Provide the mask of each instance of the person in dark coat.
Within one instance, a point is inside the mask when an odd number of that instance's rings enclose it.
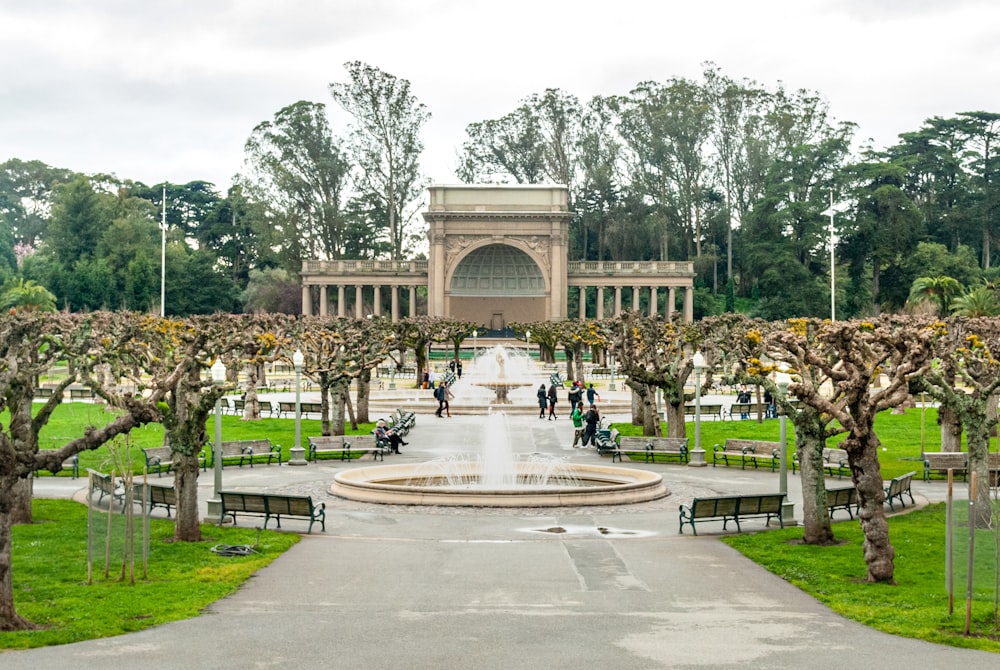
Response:
[[[596,444],[596,433],[600,425],[600,416],[596,405],[592,404],[585,416],[585,428],[582,442],[583,446],[587,446],[592,443]]]
[[[555,414],[555,407],[558,400],[556,384],[551,384],[548,390],[547,396],[549,412],[548,419],[551,420],[558,418]]]
[[[539,386],[537,393],[538,404],[540,409],[539,418],[541,419],[545,418],[545,413],[548,403],[548,399],[545,385],[544,383]]]

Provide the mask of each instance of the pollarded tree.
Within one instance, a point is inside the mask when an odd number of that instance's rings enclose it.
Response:
[[[807,362],[807,352],[828,359],[831,366],[836,366],[836,351],[818,341],[817,335],[824,322],[814,319],[794,319],[782,324],[775,324],[764,335],[764,345],[767,352],[766,360],[750,360],[747,372],[771,392],[782,412],[791,419],[794,426],[796,451],[798,455],[803,496],[803,541],[807,544],[826,545],[835,541],[826,499],[823,452],[827,439],[843,432],[844,428],[834,421],[834,412],[825,411],[830,405],[842,413],[846,399],[839,387],[832,385],[821,367]],[[786,389],[782,388],[777,375],[792,375]],[[795,397],[806,398],[801,403],[792,402]]]
[[[976,472],[977,488],[969,493],[969,500],[974,501],[973,507],[979,515],[977,523],[983,527],[990,523],[990,488],[988,456],[990,435],[998,422],[997,408],[1000,389],[1000,325],[996,319],[954,317],[939,324],[934,349],[935,362],[918,380],[918,387],[927,392],[958,418],[965,430],[970,472]]]
[[[567,379],[578,381],[582,383],[586,383],[583,361],[584,351],[589,348],[605,348],[608,343],[606,337],[607,327],[590,320],[569,319],[558,323],[559,330],[558,336],[566,354],[566,367]]]
[[[561,328],[557,322],[547,321],[537,322],[509,322],[508,326],[523,336],[527,344],[537,344],[539,348],[539,358],[540,362],[554,363],[556,348],[559,342]]]
[[[888,526],[883,509],[885,496],[878,456],[880,441],[874,430],[874,421],[878,412],[897,406],[908,397],[910,385],[929,369],[934,333],[929,323],[902,317],[883,317],[874,321],[853,321],[825,322],[817,328],[813,347],[802,351],[803,363],[820,371],[843,396],[843,402],[835,403],[823,395],[820,388],[793,387],[795,395],[804,403],[830,415],[847,430],[847,436],[841,445],[847,452],[853,481],[858,491],[859,503],[858,517],[864,534],[864,551],[869,582],[892,582],[894,577],[894,550],[889,540]],[[885,378],[881,386],[873,386],[879,378]]]
[[[105,313],[82,315],[59,313],[26,312],[0,316],[0,411],[9,416],[7,427],[0,426],[0,631],[25,630],[33,626],[17,614],[14,603],[11,573],[11,524],[31,521],[31,477],[37,468],[58,472],[66,460],[82,451],[96,448],[118,435],[126,433],[134,427],[160,420],[157,404],[163,394],[155,392],[147,396],[137,396],[114,389],[107,392],[94,372],[99,352],[114,348],[119,316]],[[99,393],[108,404],[121,411],[105,426],[87,428],[83,435],[71,439],[59,448],[39,451],[39,434],[47,425],[67,388],[79,379]],[[55,387],[49,399],[35,412],[33,405],[38,379],[59,361],[68,361],[70,371]]]
[[[606,322],[606,337],[612,343],[627,385],[639,396],[644,408],[644,435],[661,436],[661,430],[655,399],[655,390],[659,388],[663,392],[669,437],[686,437],[684,411],[685,397],[684,388],[694,369],[692,357],[702,344],[702,332],[686,324],[649,317],[630,311]],[[717,353],[714,348],[703,352],[709,369],[702,383],[705,389],[710,386]]]
[[[122,337],[118,346],[107,348],[115,357],[110,361],[121,376],[130,370],[134,371],[132,381],[140,394],[148,391],[164,399],[160,406],[166,439],[171,448],[177,504],[174,538],[179,541],[201,541],[201,535],[197,491],[199,467],[198,454],[208,441],[206,422],[218,399],[235,385],[229,384],[214,385],[207,372],[216,359],[229,350],[238,334],[235,322],[227,315],[203,316],[184,321],[137,315],[133,338]]]

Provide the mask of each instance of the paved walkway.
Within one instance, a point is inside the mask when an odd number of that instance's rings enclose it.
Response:
[[[996,664],[996,655],[944,647],[882,634],[839,617],[803,593],[750,562],[711,536],[678,535],[677,505],[700,493],[775,490],[778,476],[771,473],[658,464],[631,464],[663,473],[673,494],[663,500],[623,507],[493,510],[392,507],[338,500],[325,493],[338,469],[368,466],[372,463],[328,461],[301,467],[227,468],[224,486],[309,492],[328,501],[327,533],[314,532],[248,582],[239,592],[210,606],[203,616],[120,637],[0,655],[4,670],[105,669],[109,667],[189,668],[405,668],[410,669],[613,668],[617,670],[663,668],[846,668],[890,658],[898,666],[924,669]],[[481,441],[481,416],[441,418],[422,414],[401,455],[388,460],[419,462],[450,453],[473,451]],[[509,419],[516,450],[557,453],[574,462],[607,462],[591,450],[571,450],[572,427],[566,419],[550,422],[520,415]],[[61,478],[38,481],[36,495],[70,496],[80,485]],[[941,498],[943,482],[916,485],[922,498]],[[798,477],[789,477],[791,499],[799,502]],[[206,476],[200,498],[211,495],[211,476]],[[305,530],[290,520],[285,527]]]

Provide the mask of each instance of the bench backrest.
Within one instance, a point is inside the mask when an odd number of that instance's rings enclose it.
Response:
[[[688,438],[647,438],[653,450],[678,451],[685,451],[687,448]]]
[[[725,446],[725,451],[738,452],[743,450],[752,451],[763,455],[769,454],[774,450],[781,448],[781,443],[777,442],[737,439],[726,439]]]
[[[887,492],[889,496],[897,495],[902,492],[910,489],[913,476],[917,473],[911,471],[911,472],[905,474],[894,478],[890,480]]]
[[[364,449],[371,449],[377,447],[375,435],[350,435],[345,440],[345,446],[350,446],[351,448]]]
[[[156,505],[165,505],[176,506],[176,495],[174,487],[170,486],[164,486],[149,484],[147,486],[149,494],[149,503]],[[143,494],[140,490],[139,495]]]
[[[846,463],[848,460],[848,454],[846,450],[835,448],[824,448],[822,453],[823,459],[826,463],[838,463],[842,462]]]
[[[931,469],[965,469],[967,466],[967,454],[963,452],[930,452],[924,454],[925,464]]]
[[[148,462],[150,460],[158,457],[162,463],[170,460],[172,453],[172,447],[156,447],[154,448],[143,448],[142,450]]]
[[[735,515],[739,506],[740,496],[722,496],[724,497],[702,499],[697,498],[692,501],[691,510],[691,514],[693,518],[724,516],[722,515],[730,516]]]
[[[305,496],[283,496],[268,495],[267,502],[269,514],[288,515],[313,516],[313,505],[311,497]]]
[[[843,506],[856,504],[857,500],[857,490],[854,486],[834,489],[826,489],[827,506]]]
[[[91,479],[98,490],[102,491],[106,494],[112,494],[114,489],[113,479],[111,475],[88,468],[87,472],[91,475]]]
[[[232,492],[220,492],[220,496],[223,508],[227,510],[260,513],[267,514],[267,507],[265,495],[254,493]]]
[[[314,436],[312,437],[308,437],[307,439],[311,447],[320,449],[327,448],[340,448],[344,446],[344,436]]]
[[[753,514],[780,513],[782,504],[785,494],[768,494],[749,496],[740,496],[739,511],[740,514]]]

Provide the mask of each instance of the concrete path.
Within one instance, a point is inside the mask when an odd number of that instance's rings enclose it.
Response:
[[[892,660],[895,666],[927,669],[996,664],[996,655],[939,646],[882,634],[846,620],[715,540],[710,524],[703,536],[678,535],[677,505],[700,493],[777,490],[777,474],[660,464],[627,464],[662,472],[673,495],[662,500],[624,507],[495,510],[393,507],[337,500],[325,493],[337,469],[369,466],[373,463],[328,461],[301,467],[227,468],[224,486],[307,492],[328,502],[327,532],[312,534],[249,581],[241,591],[211,606],[203,616],[124,636],[36,650],[0,654],[4,670],[80,670],[124,667],[175,668],[404,668],[409,669],[616,668],[846,668]],[[449,453],[474,450],[481,441],[481,417],[421,415],[401,454],[387,460],[420,462]],[[591,450],[571,449],[572,427],[566,419],[551,422],[521,415],[510,420],[516,450],[562,454],[571,462],[608,462]],[[37,482],[36,495],[71,495],[80,485],[61,479]],[[944,483],[917,484],[919,496],[937,500],[944,492]],[[789,477],[791,500],[801,501],[796,477]],[[206,501],[211,492],[211,476],[206,476],[200,497]],[[304,530],[291,520],[283,526]]]

